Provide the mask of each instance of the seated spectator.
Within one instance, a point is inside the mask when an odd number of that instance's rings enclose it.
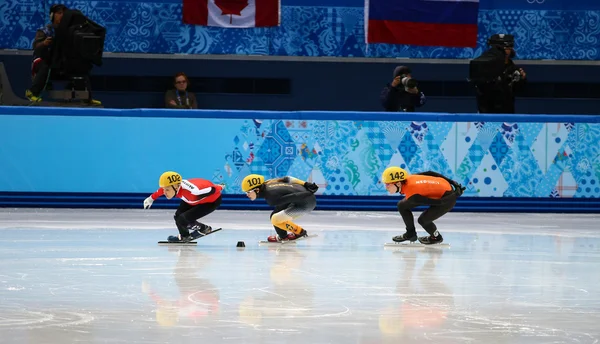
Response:
[[[399,66],[395,68],[393,75],[393,81],[385,86],[381,93],[381,100],[384,110],[390,112],[396,112],[400,111],[407,112],[414,112],[416,107],[420,107],[424,105],[426,101],[425,95],[418,88],[417,80],[412,78],[410,68],[403,66]]]
[[[169,90],[165,93],[165,104],[167,108],[180,109],[197,109],[198,107],[197,101],[195,95],[192,93],[187,91],[187,87],[189,86],[189,80],[186,74],[182,72],[175,74],[174,83],[175,89]]]
[[[41,101],[40,95],[46,84],[50,70],[53,46],[53,41],[55,34],[55,30],[61,22],[64,12],[68,8],[64,5],[60,4],[55,4],[50,9],[50,23],[36,31],[36,35],[32,44],[33,51],[32,74],[32,84],[30,89],[26,90],[26,97],[30,100],[36,102]]]

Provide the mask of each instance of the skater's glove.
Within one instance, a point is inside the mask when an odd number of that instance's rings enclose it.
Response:
[[[456,190],[455,191],[458,196],[461,196],[464,192],[466,189],[466,187],[465,187],[460,184],[456,184],[458,185],[454,185]]]
[[[319,188],[317,184],[308,182],[305,182],[304,185],[305,188],[309,191],[313,193],[315,193],[317,192]]]
[[[153,200],[151,196],[150,196],[146,198],[143,203],[144,207],[144,209],[149,209],[153,203],[154,200]]]

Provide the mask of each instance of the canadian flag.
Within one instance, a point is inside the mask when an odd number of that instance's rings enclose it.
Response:
[[[238,28],[280,26],[280,0],[183,0],[183,22],[187,24],[207,26]]]

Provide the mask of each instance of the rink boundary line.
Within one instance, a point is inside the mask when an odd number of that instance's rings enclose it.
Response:
[[[46,215],[67,214],[71,215],[76,212],[78,216],[99,216],[97,215],[113,216],[117,214],[122,214],[138,216],[146,219],[161,216],[173,216],[173,208],[158,208],[153,206],[152,209],[130,208],[76,208],[34,207],[0,207],[0,223],[2,214],[20,213],[37,214],[41,216]],[[332,217],[394,219],[398,219],[400,215],[395,209],[379,210],[315,210],[301,219],[309,221],[314,218],[323,216]],[[229,209],[219,208],[214,212],[207,216],[207,218],[220,214],[238,214],[246,216],[254,216],[258,219],[268,218],[273,209]],[[507,215],[501,212],[475,212],[467,215],[471,217],[483,218],[496,217],[505,218]],[[583,217],[596,219],[600,219],[599,215],[594,213],[584,213],[582,214],[556,214],[557,216],[579,218]],[[528,217],[537,216],[546,219],[549,214],[544,212],[523,212],[514,214],[519,215],[524,215]],[[461,212],[451,212],[444,217],[453,216],[463,216]],[[421,213],[418,207],[413,213],[417,215]],[[114,220],[111,216],[110,220]]]
[[[442,234],[449,233],[499,235],[532,236],[545,236],[571,238],[600,238],[600,232],[569,232],[569,229],[556,228],[551,231],[544,231],[543,229],[533,230],[530,228],[519,228],[511,230],[485,229],[460,229],[449,227],[443,227],[438,223],[438,228]],[[31,230],[54,231],[58,230],[67,231],[95,230],[100,231],[138,231],[142,230],[149,231],[177,231],[173,225],[167,224],[164,226],[96,226],[66,226],[30,225],[25,222],[18,226],[6,225],[0,220],[0,231],[17,230],[29,231]],[[317,228],[318,224],[302,223],[303,227],[310,233],[316,234],[326,232],[342,232],[346,231],[359,232],[372,232],[383,233],[387,232],[396,233],[404,232],[398,225],[386,227],[369,228],[348,226],[328,226]],[[229,226],[225,223],[218,223],[226,231],[247,231],[251,232],[270,231],[273,229],[272,225],[260,225],[249,228],[247,226],[237,225]],[[416,228],[419,233],[426,233],[420,228]]]

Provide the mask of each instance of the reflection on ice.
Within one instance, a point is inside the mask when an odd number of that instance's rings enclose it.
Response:
[[[546,216],[511,214],[509,227],[506,216],[451,213],[438,224],[451,247],[403,248],[384,248],[383,244],[399,233],[399,219],[392,213],[371,213],[362,218],[355,213],[316,213],[303,223],[319,236],[292,246],[257,245],[269,234],[268,213],[216,212],[210,222],[223,224],[225,230],[198,241],[198,246],[158,246],[156,242],[173,233],[169,212],[45,210],[36,217],[33,210],[1,210],[0,215],[0,337],[3,343],[123,342],[134,343],[228,342],[263,343],[455,343],[474,342],[499,343],[598,343],[600,339],[600,273],[600,241],[596,217],[577,215]],[[234,247],[239,240],[246,243],[244,250]]]

